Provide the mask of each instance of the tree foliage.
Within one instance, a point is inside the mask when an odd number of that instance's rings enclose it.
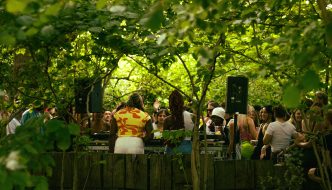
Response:
[[[1,76],[0,89],[6,90],[10,97],[10,101],[6,107],[10,109],[26,106],[36,99],[48,104],[56,104],[64,113],[74,104],[75,94],[75,80],[81,78],[103,79],[105,109],[111,109],[133,91],[140,90],[150,105],[157,97],[167,106],[168,95],[173,88],[178,88],[193,106],[199,116],[206,99],[214,99],[220,102],[225,101],[226,88],[225,81],[229,75],[243,75],[249,78],[249,99],[251,104],[273,104],[281,101],[289,107],[296,107],[303,98],[315,90],[322,89],[331,94],[330,82],[332,35],[331,3],[325,0],[310,1],[294,0],[267,1],[263,0],[249,0],[231,1],[219,0],[203,1],[145,0],[141,1],[113,0],[82,1],[78,0],[65,1],[45,0],[40,1],[30,0],[7,0],[0,2],[0,61],[0,70]],[[13,104],[15,99],[20,99],[20,105]]]

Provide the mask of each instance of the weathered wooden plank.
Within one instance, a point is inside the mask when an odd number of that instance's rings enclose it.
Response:
[[[77,171],[79,175],[79,189],[86,189],[101,188],[101,180],[103,180],[101,177],[101,168],[100,163],[101,153],[97,152],[96,153],[90,154],[78,154],[78,160],[77,167],[78,165]]]
[[[162,156],[156,154],[150,155],[150,165],[149,167],[150,179],[149,181],[150,189],[157,190],[162,190],[163,188],[163,176],[162,178],[164,171],[163,165],[164,159]]]
[[[162,158],[161,164],[162,162],[162,170],[163,170],[162,174],[161,178],[162,176],[161,184],[162,190],[169,190],[173,189],[173,172],[172,159],[173,159],[171,155],[160,155],[161,160]]]
[[[205,155],[201,154],[203,155],[200,155],[200,189],[214,189],[214,180],[215,176],[214,163],[214,156],[210,154],[207,155],[207,161],[206,159],[207,165],[207,175],[206,184],[206,188],[204,188],[205,184],[204,183],[204,179]]]
[[[113,185],[113,189],[125,189],[126,179],[126,169],[125,164],[126,160],[125,155],[119,154],[114,154],[113,157],[113,164],[114,168],[113,173],[113,180],[112,178]]]
[[[187,155],[173,155],[172,158],[172,168],[173,166],[172,175],[172,182],[173,182],[172,186],[174,190],[182,190],[186,187],[191,185],[189,184],[192,184],[191,175],[191,155],[185,154]]]
[[[63,186],[65,189],[70,189],[72,188],[73,180],[73,160],[74,156],[73,153],[64,152],[64,156],[62,152],[54,152],[56,153],[52,153],[55,163],[55,167],[53,169],[53,174],[50,181],[53,181],[49,183],[50,190],[51,189],[60,189],[61,185],[62,169],[64,170],[63,175],[64,175],[63,178],[64,179]],[[64,162],[63,168],[62,165],[62,159]]]
[[[255,178],[254,171],[255,167],[254,166],[254,162],[250,160],[238,160],[233,162],[235,162],[235,189],[254,189],[255,183]]]
[[[126,180],[125,180],[127,189],[147,189],[148,185],[148,180],[147,165],[148,167],[147,160],[148,162],[147,155],[142,154],[144,155],[125,155],[126,161]]]
[[[192,183],[191,172],[191,155],[184,155],[182,159],[182,166],[184,166],[184,172],[180,167],[179,160],[180,158],[174,155],[129,155],[111,154],[102,152],[95,153],[85,153],[81,156],[77,156],[78,189],[148,189],[173,190],[190,188]],[[259,183],[262,177],[275,176],[282,177],[285,168],[273,166],[272,161],[247,161],[243,160],[239,161],[230,160],[226,161],[224,160],[220,161],[216,160],[210,155],[207,160],[208,166],[206,189],[255,189],[260,188]],[[72,189],[74,177],[74,153],[66,153],[64,160],[64,189]],[[62,158],[62,152],[52,153],[56,166],[53,171],[53,175],[49,179],[49,185],[50,189],[60,189]],[[201,189],[203,189],[204,154],[200,158],[201,165],[200,170],[201,180]]]
[[[105,161],[103,173],[104,185],[103,187],[106,189],[113,189],[114,170],[114,159],[113,155],[115,154],[106,153],[104,155],[103,153],[103,158]]]
[[[215,161],[215,166],[214,171],[215,169],[214,188],[216,190],[231,189],[235,189],[235,162],[232,160],[228,160],[226,161]]]
[[[60,181],[61,177],[60,179],[61,174],[60,169],[57,168],[61,167],[61,159],[58,157],[62,156],[56,153],[50,153],[52,157],[54,160],[55,167],[53,167],[52,174],[49,178],[48,182],[49,186],[49,189],[54,189],[60,187]]]
[[[256,160],[252,162],[254,162],[255,172],[254,177],[255,175],[255,189],[261,189],[260,182],[263,182],[268,176],[272,176],[274,174],[273,163],[271,160]]]

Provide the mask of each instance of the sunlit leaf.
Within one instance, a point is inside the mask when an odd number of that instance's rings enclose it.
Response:
[[[57,3],[55,4],[54,4],[47,8],[45,12],[46,15],[57,16],[59,12],[62,8],[62,3]]]
[[[100,27],[90,27],[88,30],[91,32],[98,33],[102,31],[102,28]]]
[[[165,40],[167,35],[164,33],[160,35],[157,41],[158,46],[159,45]]]
[[[7,0],[6,8],[8,12],[15,13],[21,12],[24,11],[24,10],[30,1],[31,0]]]
[[[99,10],[105,7],[108,1],[109,0],[98,0],[98,2],[96,4],[96,9]]]
[[[44,26],[41,30],[41,34],[46,37],[48,37],[52,35],[55,31],[53,26],[51,25],[46,25],[48,26]]]
[[[126,8],[125,6],[114,5],[116,6],[112,6],[110,9],[110,12],[117,13],[123,12],[127,9]]]
[[[36,34],[37,32],[38,34],[38,29],[37,29],[33,27],[31,28],[30,28],[24,33],[28,36],[31,36]]]
[[[283,104],[290,108],[292,108],[297,107],[300,103],[300,91],[297,87],[293,86],[289,86],[284,90],[283,95],[283,99],[282,97]]]
[[[31,25],[33,22],[33,18],[30,16],[25,15],[21,16],[17,18],[17,22],[22,25],[27,26]]]

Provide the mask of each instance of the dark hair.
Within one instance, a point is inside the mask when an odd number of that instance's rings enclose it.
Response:
[[[321,91],[317,91],[315,94],[315,95],[318,99],[322,101],[323,105],[327,105],[328,103],[328,97],[325,93]]]
[[[268,121],[271,122],[275,120],[273,112],[273,107],[270,105],[265,105],[267,106],[263,106],[260,110],[265,109],[268,114]]]
[[[290,114],[290,118],[294,120],[295,122],[295,115],[297,111],[300,111],[301,113],[302,114],[301,110],[302,111],[300,108],[296,108],[292,110],[291,110]]]
[[[274,116],[277,118],[285,118],[287,114],[287,112],[285,108],[281,105],[278,105],[273,108]]]
[[[157,112],[156,116],[158,116],[162,113],[164,113],[168,116],[169,115],[169,111],[166,109],[161,109]]]
[[[143,111],[144,111],[144,109],[142,103],[141,96],[137,93],[133,93],[129,98],[126,104],[126,106],[139,109]]]
[[[180,129],[184,128],[184,120],[183,116],[184,106],[184,101],[183,97],[180,93],[179,91],[175,90],[170,94],[169,99],[169,106],[171,114],[172,119],[173,117],[174,125],[175,125],[174,128],[176,129]]]
[[[254,109],[258,111],[259,112],[262,108],[262,106],[260,105],[253,105]]]
[[[126,106],[126,103],[125,102],[121,102],[116,106],[115,110],[116,108],[116,111],[118,111]]]
[[[167,117],[168,116],[170,115],[167,109],[160,109],[156,114],[157,119],[159,115],[163,113],[165,113]],[[158,124],[158,118],[157,121],[154,123]]]
[[[208,107],[209,104],[215,108],[215,107],[219,107],[220,105],[216,102],[212,100],[209,100],[207,104]]]

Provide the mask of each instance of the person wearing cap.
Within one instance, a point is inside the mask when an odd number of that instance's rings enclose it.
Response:
[[[37,101],[34,102],[34,103],[30,105],[30,108],[29,108],[22,113],[21,122],[20,120],[21,125],[23,125],[29,120],[32,118],[41,117],[42,115],[41,113],[43,109],[43,107],[41,103]]]
[[[225,125],[225,110],[221,107],[217,107],[213,109],[211,116],[212,123],[209,127],[209,128],[211,131],[215,131],[215,134],[219,134],[220,133],[222,135],[225,142],[224,144],[229,144],[229,140],[228,136],[229,134],[229,130]]]

